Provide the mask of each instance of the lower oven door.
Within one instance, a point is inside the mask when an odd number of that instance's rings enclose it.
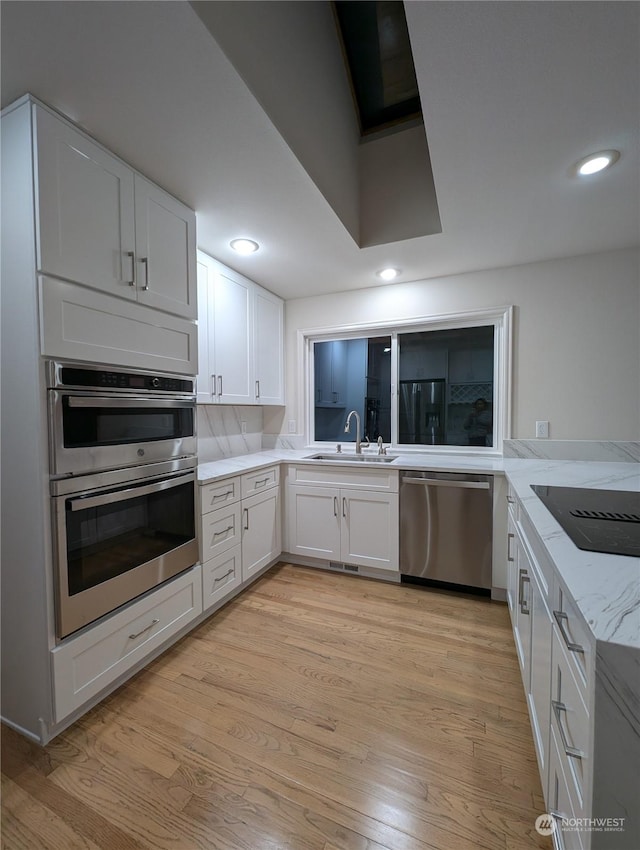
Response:
[[[120,486],[55,497],[53,501],[57,570],[57,636],[62,638],[124,604],[198,562],[198,546],[195,531],[195,473],[191,471],[153,480],[133,481]]]

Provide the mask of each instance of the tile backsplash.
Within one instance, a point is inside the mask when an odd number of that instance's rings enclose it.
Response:
[[[640,442],[624,441],[556,440],[542,439],[532,440],[505,440],[503,444],[503,456],[513,458],[618,462],[640,463]]]
[[[197,405],[197,425],[198,461],[202,463],[245,454],[262,451],[263,413],[262,407],[256,406]]]

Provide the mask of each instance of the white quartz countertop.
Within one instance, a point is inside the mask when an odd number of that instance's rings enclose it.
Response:
[[[628,556],[583,551],[575,545],[531,488],[532,484],[640,492],[640,464],[627,463],[505,459],[503,463],[507,477],[551,558],[559,575],[575,601],[586,623],[597,640],[640,648],[640,559]]]
[[[590,629],[597,640],[640,648],[640,558],[589,552],[578,549],[532,490],[530,484],[636,491],[640,491],[640,464],[585,461],[565,461],[493,457],[478,457],[425,453],[421,454],[398,454],[393,462],[383,465],[390,468],[459,472],[469,472],[505,475],[513,487],[565,585],[576,603]],[[198,482],[203,485],[227,477],[253,471],[277,463],[301,462],[328,465],[330,461],[311,460],[309,456],[321,451],[307,448],[303,450],[271,450],[200,464],[198,468]],[[347,460],[336,461],[335,466],[350,465]],[[363,462],[354,460],[353,465],[363,466]],[[379,465],[374,461],[368,468]]]

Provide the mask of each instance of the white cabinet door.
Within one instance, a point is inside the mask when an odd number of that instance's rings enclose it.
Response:
[[[257,403],[267,405],[284,405],[284,312],[282,300],[256,285],[254,293],[254,364],[255,394]]]
[[[250,344],[252,331],[251,296],[251,282],[214,262],[212,271],[213,285],[213,305],[214,363],[217,386],[216,391],[217,400],[222,403],[235,404],[250,404],[255,402]],[[212,312],[210,308],[209,315],[210,329]]]
[[[198,253],[197,270],[198,332],[198,358],[197,391],[197,403],[212,404],[216,402],[216,381],[214,359],[214,319],[212,270],[209,264],[202,261]]]
[[[530,680],[531,636],[531,588],[530,567],[527,557],[517,536],[515,537],[516,548],[517,568],[516,574],[517,578],[516,584],[514,634],[515,643],[526,693],[528,693]]]
[[[341,540],[340,529],[340,493],[339,489],[299,485],[287,487],[287,524],[290,552],[304,556],[339,561]]]
[[[531,608],[530,685],[528,699],[531,722],[543,789],[546,791],[548,784],[547,780],[549,757],[549,739],[551,692],[551,662],[553,627],[553,621],[542,591],[536,577],[535,571],[531,572]]]
[[[281,554],[281,521],[279,487],[275,487],[258,495],[252,496],[242,501],[242,579],[245,581]]]
[[[390,570],[399,570],[399,528],[398,493],[379,493],[367,491],[340,490],[341,527],[341,560],[348,563]]]
[[[518,577],[517,556],[516,537],[517,533],[514,519],[510,510],[507,511],[507,599],[512,625],[515,629],[516,619],[516,609],[518,598]]]
[[[136,174],[135,179],[136,276],[140,302],[165,311],[191,319],[197,318],[195,254],[195,213],[158,187]]]
[[[131,169],[80,133],[42,108],[34,106],[37,156],[37,198],[39,247],[38,264],[40,271],[71,281],[78,282],[124,298],[137,299],[137,292],[134,283],[134,175]]]

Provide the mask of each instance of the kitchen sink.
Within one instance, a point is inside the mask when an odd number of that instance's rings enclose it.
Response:
[[[382,463],[389,463],[395,461],[398,456],[386,455],[361,455],[337,453],[321,453],[308,456],[304,459],[344,462]]]

